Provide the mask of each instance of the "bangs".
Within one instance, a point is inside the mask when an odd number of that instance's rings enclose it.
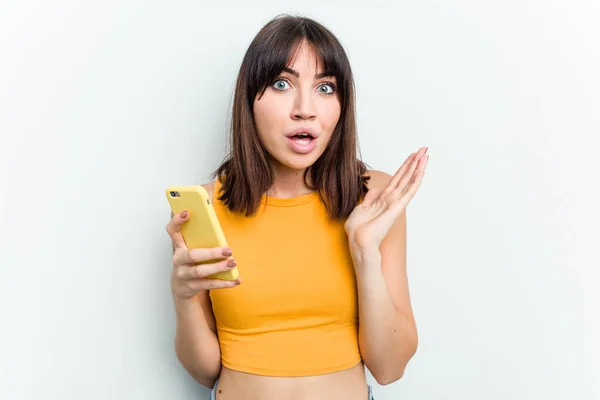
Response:
[[[335,88],[341,108],[338,122],[324,151],[314,163],[304,171],[304,183],[309,187],[319,191],[328,214],[333,220],[345,221],[368,190],[366,183],[369,177],[365,175],[367,167],[358,157],[359,150],[356,131],[354,86],[350,64],[345,51],[336,37],[320,23],[309,18],[280,15],[266,24],[257,34],[246,51],[237,77],[232,110],[228,156],[212,175],[223,182],[219,198],[231,212],[238,212],[246,216],[255,215],[259,210],[262,198],[272,186],[274,177],[268,154],[258,135],[253,110],[255,101],[277,78],[280,74],[293,66],[301,51],[305,48],[309,50],[315,61],[318,73],[336,79]]]
[[[348,61],[344,51],[337,39],[327,30],[322,27],[305,20],[287,19],[283,20],[275,20],[261,31],[250,46],[248,54],[254,54],[255,58],[249,60],[247,87],[249,105],[252,105],[257,95],[262,95],[267,88],[285,68],[290,68],[294,63],[298,53],[305,45],[313,52],[317,69],[322,66],[323,73],[336,78],[340,98],[344,98],[343,94],[347,91],[348,79],[350,74]]]

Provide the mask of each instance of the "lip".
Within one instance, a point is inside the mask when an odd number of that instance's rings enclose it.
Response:
[[[318,136],[315,130],[309,127],[298,127],[291,132],[286,136],[291,150],[298,154],[307,154],[311,152],[315,149],[316,145],[316,140]],[[310,139],[309,143],[305,144],[301,144],[298,140],[293,138],[296,134],[305,133],[309,135]]]
[[[296,153],[299,154],[307,154],[311,152],[315,149],[316,145],[316,139],[310,139],[308,143],[304,144],[300,143],[301,142],[296,139],[292,137],[288,137],[287,140],[291,150]]]
[[[294,130],[285,136],[288,138],[290,138],[298,134],[305,133],[311,136],[313,138],[311,139],[316,139],[318,136],[315,130],[309,127],[301,127],[294,129]]]

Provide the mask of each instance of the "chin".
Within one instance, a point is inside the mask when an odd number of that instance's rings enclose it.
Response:
[[[303,162],[299,161],[293,162],[289,161],[289,162],[282,163],[282,165],[288,168],[293,170],[302,171],[308,168],[314,164],[314,161],[310,160],[312,161],[305,161]]]
[[[318,155],[310,154],[304,155],[300,155],[295,154],[291,155],[287,155],[284,157],[276,159],[281,165],[287,168],[294,170],[304,170],[310,167],[315,163],[318,158]]]

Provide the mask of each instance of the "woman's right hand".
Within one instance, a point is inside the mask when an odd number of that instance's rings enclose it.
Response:
[[[229,270],[235,267],[235,260],[228,258],[232,254],[230,249],[226,247],[188,249],[186,245],[180,230],[189,217],[189,213],[185,211],[173,216],[167,226],[167,231],[172,240],[174,249],[173,258],[173,267],[171,279],[171,286],[174,297],[185,300],[192,298],[201,291],[234,287],[240,284],[240,280],[232,281],[217,279],[206,279],[211,275]],[[209,260],[221,260],[214,263],[196,265],[200,262],[204,262]]]

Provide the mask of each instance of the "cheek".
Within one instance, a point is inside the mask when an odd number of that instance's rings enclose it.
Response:
[[[257,132],[259,140],[264,144],[268,139],[268,132],[272,129],[270,128],[269,113],[266,108],[266,104],[262,101],[260,102],[255,102],[254,107],[254,115],[256,132]]]
[[[264,136],[268,136],[272,130],[281,124],[282,117],[281,116],[281,108],[274,99],[270,98],[265,95],[260,101],[255,101],[254,106],[254,112],[256,125],[259,135]]]
[[[256,127],[259,132],[263,131],[265,124],[267,123],[266,118],[268,114],[265,109],[265,106],[263,102],[255,101],[253,109],[254,116]]]
[[[339,102],[336,101],[329,104],[324,109],[322,115],[322,122],[327,131],[332,132],[340,118],[341,112],[341,108]]]

